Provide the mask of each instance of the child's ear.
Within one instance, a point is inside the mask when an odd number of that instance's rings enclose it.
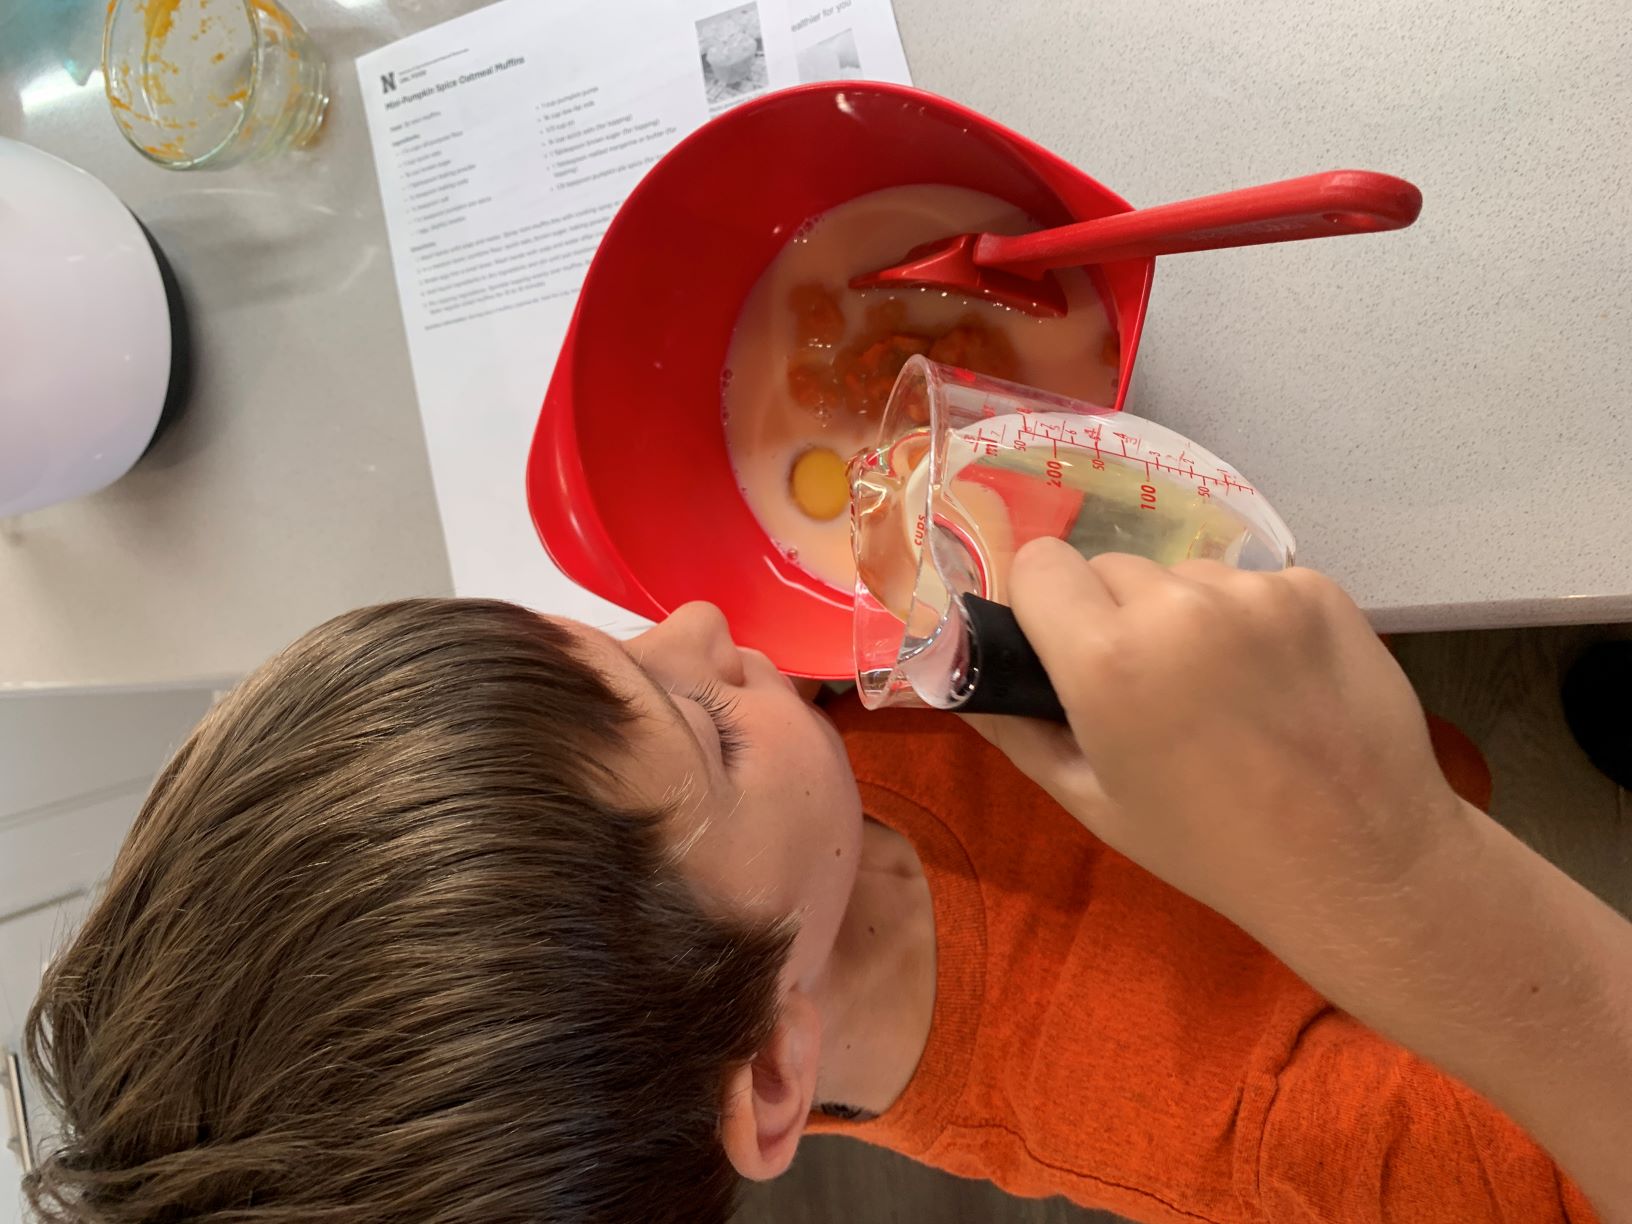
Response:
[[[729,1070],[724,1087],[721,1138],[728,1157],[739,1174],[751,1180],[767,1180],[779,1176],[790,1165],[813,1104],[819,1063],[821,1024],[815,1005],[803,992],[793,988],[785,998],[773,1032],[751,1061]]]

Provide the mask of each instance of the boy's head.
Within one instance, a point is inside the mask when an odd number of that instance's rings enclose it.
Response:
[[[861,810],[838,737],[762,656],[735,648],[717,611],[694,604],[629,644],[504,603],[447,600],[402,602],[345,615],[313,631],[251,676],[215,708],[160,775],[88,923],[50,969],[28,1026],[31,1052],[64,1117],[62,1143],[28,1181],[28,1195],[45,1218],[100,1221],[723,1220],[738,1172],[770,1177],[787,1165],[814,1094],[820,1027],[809,993],[830,953],[854,878]]]

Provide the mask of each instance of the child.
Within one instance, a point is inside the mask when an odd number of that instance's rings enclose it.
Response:
[[[1478,890],[1433,830],[1504,889],[1506,861],[1435,770],[1414,699],[1353,608],[1316,578],[1231,575],[1206,566],[1155,576],[1127,558],[1082,563],[1034,547],[1016,564],[1016,606],[1081,733],[1005,719],[982,727],[1059,800],[1058,805],[953,718],[813,710],[762,656],[735,647],[716,611],[693,604],[628,644],[498,602],[411,601],[339,616],[261,667],[210,714],[158,779],[94,914],[50,970],[29,1025],[30,1050],[65,1117],[62,1142],[26,1183],[47,1219],[99,1221],[723,1221],[737,1180],[784,1171],[805,1129],[837,1129],[1026,1195],[1061,1194],[1145,1220],[1593,1220],[1592,1207],[1535,1143],[1484,1099],[1327,1004],[1251,935],[1363,1018],[1397,1032],[1505,1099],[1624,1220],[1619,1162],[1562,1129],[1535,1066],[1586,1109],[1626,1089],[1597,1029],[1576,1022],[1572,974],[1544,963],[1499,965],[1496,975],[1564,1053],[1486,1075],[1511,1049],[1500,1014],[1439,1004],[1464,989],[1438,901],[1418,905],[1419,872],[1460,905]],[[1545,914],[1572,972],[1590,959],[1562,909]],[[1185,898],[1091,834],[1090,829],[1222,912]],[[1625,932],[1601,922],[1599,953],[1625,956]],[[1607,1141],[1625,1140],[1626,1113],[1606,1106]],[[1186,647],[1201,625],[1217,660]]]

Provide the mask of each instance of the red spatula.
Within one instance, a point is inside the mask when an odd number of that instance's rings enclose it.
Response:
[[[1023,235],[964,234],[915,247],[896,265],[852,278],[850,288],[923,287],[985,298],[1038,316],[1061,316],[1067,312],[1066,297],[1050,269],[1185,252],[1384,231],[1410,226],[1420,212],[1422,197],[1415,185],[1395,177],[1367,171],[1337,170],[1124,213]]]

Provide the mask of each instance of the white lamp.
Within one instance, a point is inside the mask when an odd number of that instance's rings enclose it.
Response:
[[[142,455],[185,392],[186,359],[182,307],[173,281],[142,227],[109,188],[89,174],[30,146],[0,137],[0,518],[94,492],[123,475]]]

